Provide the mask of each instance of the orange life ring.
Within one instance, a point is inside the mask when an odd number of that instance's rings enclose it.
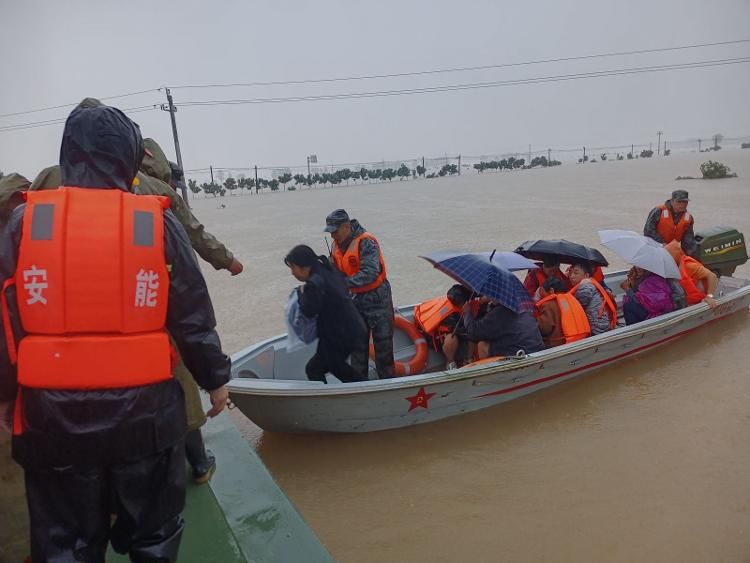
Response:
[[[413,375],[421,372],[427,364],[428,358],[428,348],[426,340],[417,327],[411,322],[405,318],[397,315],[394,320],[394,328],[402,331],[412,340],[416,347],[415,355],[407,362],[394,361],[395,375],[398,376]],[[369,354],[371,359],[375,359],[374,347],[371,340],[369,348]]]

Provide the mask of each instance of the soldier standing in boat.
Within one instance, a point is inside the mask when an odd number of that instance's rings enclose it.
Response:
[[[644,227],[644,235],[662,244],[667,244],[674,240],[680,242],[683,252],[689,256],[695,256],[697,249],[694,232],[694,218],[687,210],[690,196],[686,190],[679,189],[672,192],[670,199],[657,206],[650,212]]]
[[[365,230],[356,219],[350,219],[348,213],[343,209],[336,209],[326,217],[326,226],[324,231],[330,233],[333,243],[331,257],[334,264],[346,277],[346,284],[353,298],[355,306],[364,319],[368,327],[368,341],[363,341],[351,355],[351,363],[355,370],[366,375],[369,370],[368,363],[369,333],[371,333],[374,349],[376,367],[379,379],[394,377],[393,337],[394,317],[391,288],[387,276],[386,267],[380,246],[376,238]]]

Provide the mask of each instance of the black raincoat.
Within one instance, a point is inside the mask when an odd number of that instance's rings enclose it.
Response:
[[[182,525],[179,514],[184,500],[184,454],[174,455],[186,431],[184,399],[180,385],[174,379],[158,384],[131,388],[83,391],[22,389],[24,432],[13,438],[13,456],[26,470],[32,527],[39,533],[31,538],[33,560],[88,560],[89,550],[96,550],[104,531],[98,527],[109,521],[109,511],[118,514],[119,529],[123,531],[115,547],[120,551],[129,551],[134,560],[175,561]],[[175,341],[185,363],[201,387],[210,391],[229,381],[230,359],[222,352],[208,290],[184,229],[168,210],[164,216],[165,259],[171,267],[166,327]],[[144,151],[139,128],[117,109],[108,107],[76,108],[67,120],[60,153],[60,165],[64,185],[86,188],[130,190]],[[25,207],[20,205],[13,213],[5,231],[0,236],[0,281],[15,275]],[[17,395],[17,376],[6,349],[4,328],[0,324],[0,402],[13,400]],[[15,290],[8,291],[10,313],[16,342],[24,335],[17,311]],[[74,500],[110,487],[111,493],[88,507]],[[70,503],[55,508],[49,488],[56,489]],[[152,518],[147,507],[156,502],[167,512]],[[91,365],[92,370],[106,371],[107,365]],[[69,521],[71,513],[79,515],[78,525]],[[92,528],[83,523],[85,519],[98,524]],[[74,504],[81,510],[65,513]],[[55,526],[65,530],[66,534],[55,532]],[[107,516],[97,520],[100,509]],[[37,495],[41,500],[38,506],[33,502]],[[132,486],[141,481],[144,487]],[[115,506],[107,505],[114,498]]]

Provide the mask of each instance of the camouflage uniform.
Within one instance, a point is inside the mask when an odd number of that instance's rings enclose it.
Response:
[[[22,175],[16,173],[12,173],[0,178],[0,230],[4,227],[15,205],[11,206],[14,196],[19,193],[28,190],[31,182]]]
[[[371,332],[375,354],[375,361],[379,379],[394,377],[393,337],[394,314],[390,282],[386,278],[380,286],[370,292],[353,294],[353,302],[365,321]],[[371,239],[364,239],[359,242],[360,246],[360,271],[346,279],[347,288],[360,287],[372,283],[380,273],[380,250],[377,243]],[[361,373],[368,374],[369,338],[360,344],[351,355],[351,363],[353,368]],[[345,251],[353,239],[366,231],[354,218],[351,222],[352,232],[351,237],[340,247]]]

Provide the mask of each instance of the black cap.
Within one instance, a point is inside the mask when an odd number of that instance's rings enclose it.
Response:
[[[336,231],[341,225],[350,221],[348,213],[343,209],[336,209],[329,214],[326,218],[326,226],[324,232],[330,233]]]
[[[689,201],[689,196],[688,191],[680,189],[672,192],[671,197],[672,200],[681,201]]]

